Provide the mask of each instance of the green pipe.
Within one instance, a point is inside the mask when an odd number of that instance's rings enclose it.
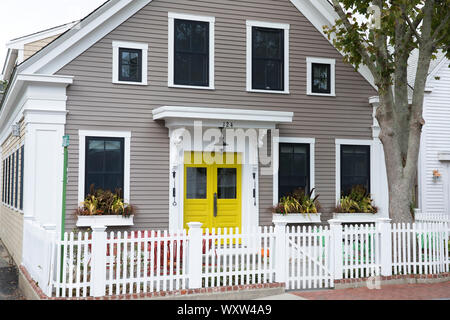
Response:
[[[61,228],[61,241],[65,240],[64,239],[65,228],[66,208],[66,196],[67,182],[68,160],[68,149],[70,138],[67,134],[63,138],[64,157],[63,174],[63,184],[62,205]],[[64,256],[63,258],[64,248],[62,245],[61,250],[61,266],[60,275],[61,275],[60,279],[61,283],[63,279],[63,273],[62,275],[63,268]]]

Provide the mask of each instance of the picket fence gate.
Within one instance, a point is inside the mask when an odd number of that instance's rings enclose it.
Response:
[[[286,284],[288,290],[323,288],[333,288],[336,280],[407,274],[436,274],[450,271],[450,224],[442,222],[405,224],[391,224],[388,219],[380,219],[375,224],[349,225],[336,220],[329,220],[329,226],[310,227],[289,227],[280,222],[273,227],[260,227],[242,231],[238,229],[202,229],[200,223],[190,223],[188,234],[186,230],[174,231],[155,231],[105,232],[105,227],[94,228],[91,233],[65,233],[63,238],[55,232],[54,228],[42,227],[26,222],[27,232],[24,241],[28,248],[24,255],[23,263],[30,274],[48,296],[73,298],[80,297],[131,294],[225,286],[251,285],[277,282]]]

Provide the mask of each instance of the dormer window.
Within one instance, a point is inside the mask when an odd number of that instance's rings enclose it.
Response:
[[[307,95],[335,96],[335,59],[311,58],[307,58]]]
[[[148,45],[143,43],[136,43],[113,41],[113,83],[120,84],[147,85],[147,67]]]

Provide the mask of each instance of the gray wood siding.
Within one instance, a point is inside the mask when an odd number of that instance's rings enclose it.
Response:
[[[168,227],[169,185],[169,166],[168,132],[163,123],[152,121],[152,109],[166,105],[192,106],[289,111],[295,112],[294,123],[280,126],[280,136],[316,138],[316,186],[323,206],[328,209],[334,208],[335,196],[335,138],[371,139],[372,118],[368,98],[377,92],[350,66],[342,63],[342,57],[333,47],[288,0],[256,0],[240,1],[206,0],[202,1],[184,0],[155,0],[59,71],[58,74],[75,76],[74,84],[68,88],[68,113],[66,131],[71,136],[68,195],[68,229],[72,228],[76,221],[73,211],[77,205],[78,175],[78,129],[119,130],[128,130],[132,131],[131,148],[131,202],[139,208],[135,224],[140,227],[164,228]],[[215,32],[215,91],[205,90],[167,88],[168,57],[168,11],[203,15],[216,17]],[[246,92],[246,19],[290,24],[290,95]],[[148,86],[112,85],[112,44],[113,40],[145,42],[149,43],[148,64]],[[336,97],[306,96],[306,56],[336,59]],[[267,224],[271,223],[272,189],[272,177],[260,177],[260,223]]]

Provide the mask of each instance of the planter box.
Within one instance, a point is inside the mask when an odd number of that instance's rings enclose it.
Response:
[[[291,214],[293,213],[285,215],[277,214],[273,214],[273,222],[285,222],[289,224],[314,223],[320,223],[321,221],[320,216],[321,218],[321,213],[299,214]]]
[[[333,213],[333,219],[341,220],[342,222],[355,223],[371,223],[376,222],[378,218],[380,218],[381,217],[377,214],[367,213]]]
[[[125,217],[116,215],[109,215],[107,216],[78,216],[77,227],[82,227],[105,226],[130,226],[134,225],[133,220],[134,216]]]

